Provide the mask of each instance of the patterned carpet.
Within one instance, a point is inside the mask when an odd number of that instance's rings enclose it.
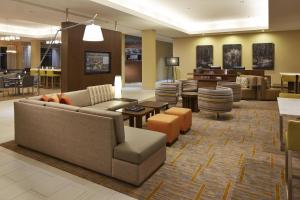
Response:
[[[138,199],[183,199],[224,200],[228,199],[239,200],[261,200],[276,199],[274,200],[286,199],[285,185],[284,180],[284,154],[279,151],[279,125],[277,102],[240,101],[240,103],[236,103],[232,112],[228,114],[222,115],[220,120],[216,120],[214,115],[202,112],[193,114],[193,123],[192,130],[185,135],[181,135],[178,141],[170,147],[167,148],[167,161],[159,170],[140,187],[135,187],[119,181],[90,171],[59,160],[15,145],[13,141],[0,145],[2,146],[45,163],[94,182],[129,195]],[[300,181],[296,179],[294,182],[294,191],[296,199],[300,199]],[[300,175],[300,159],[294,158],[294,172]]]

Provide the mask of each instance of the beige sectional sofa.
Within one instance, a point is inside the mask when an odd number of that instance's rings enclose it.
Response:
[[[64,94],[72,98],[73,106],[49,102],[38,101],[37,97],[18,101],[14,103],[15,115],[15,140],[17,144],[58,158],[83,167],[124,181],[136,185],[140,185],[144,181],[156,170],[163,164],[166,158],[166,137],[162,133],[124,126],[123,118],[121,113],[110,111],[121,106],[125,102],[114,102],[119,100],[112,100],[109,104],[107,100],[101,106],[97,104],[92,106],[89,97],[89,93],[85,90],[83,90]]]

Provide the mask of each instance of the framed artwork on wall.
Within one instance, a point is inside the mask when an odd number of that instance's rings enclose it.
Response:
[[[253,69],[258,69],[273,70],[274,68],[274,62],[275,58],[274,57],[275,47],[274,43],[254,43],[253,46],[252,51],[253,49]]]
[[[85,74],[93,74],[110,73],[111,71],[111,53],[109,52],[99,52],[85,51]]]
[[[202,68],[209,68],[212,64],[213,66],[213,46],[211,45],[200,45],[196,47],[196,58],[197,68],[201,67]]]
[[[223,68],[226,69],[236,68],[241,66],[242,64],[242,45],[240,44],[228,44],[224,45],[223,46]]]

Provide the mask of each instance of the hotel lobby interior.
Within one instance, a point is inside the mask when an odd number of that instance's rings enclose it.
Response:
[[[300,134],[300,0],[195,0],[191,1],[149,0],[1,0],[0,15],[0,200],[129,200],[134,199],[161,200],[300,200]]]

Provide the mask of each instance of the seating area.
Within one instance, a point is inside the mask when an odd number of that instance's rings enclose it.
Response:
[[[179,1],[79,0],[72,1],[62,0],[1,0],[0,13],[0,200],[185,200],[300,200],[300,59],[300,1],[291,0],[279,1],[257,0],[222,1]]]

